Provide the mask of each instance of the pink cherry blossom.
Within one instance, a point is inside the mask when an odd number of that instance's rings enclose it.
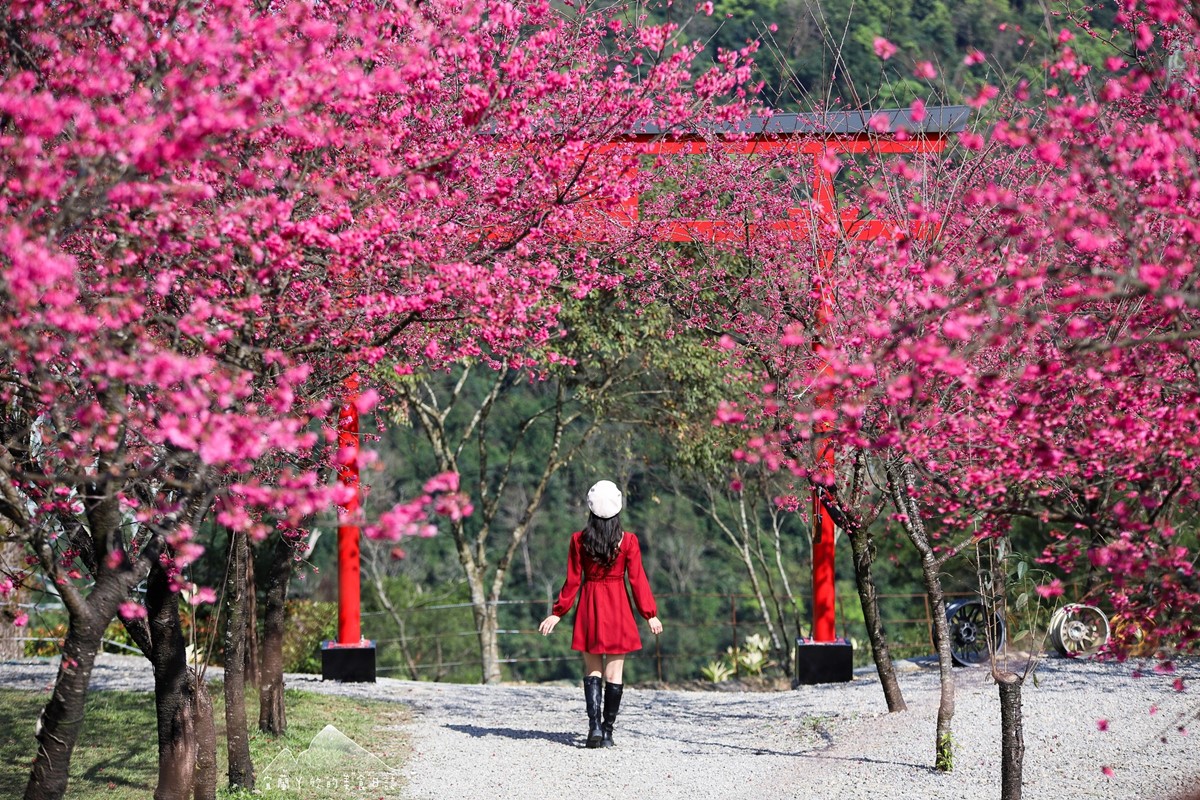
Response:
[[[1037,586],[1036,591],[1039,596],[1048,599],[1062,596],[1065,590],[1060,579],[1055,578],[1050,583]]]
[[[872,131],[878,133],[885,133],[890,130],[891,124],[888,115],[882,113],[878,113],[873,115],[868,121],[868,128]]]
[[[931,61],[918,61],[915,66],[913,72],[914,77],[924,80],[931,80],[936,78],[938,73]]]
[[[122,620],[146,619],[147,611],[143,605],[132,601],[125,601],[118,607],[118,613]]]
[[[973,108],[979,109],[985,106],[999,94],[999,89],[991,84],[984,84],[975,95],[967,100],[967,104]]]
[[[875,55],[883,60],[888,60],[898,52],[898,47],[884,37],[876,36],[872,44]]]
[[[615,25],[619,11],[554,11],[548,3],[432,1],[414,12],[408,5],[213,2],[127,9],[117,3],[76,3],[48,10],[36,0],[14,0],[5,12],[30,47],[4,50],[0,81],[0,156],[6,181],[0,208],[0,400],[14,441],[38,442],[16,471],[0,466],[11,502],[4,504],[5,530],[28,547],[30,558],[59,587],[73,620],[112,618],[145,570],[163,571],[172,590],[182,590],[214,523],[257,539],[280,535],[298,554],[313,516],[337,512],[380,538],[431,534],[430,509],[460,519],[471,512],[470,500],[445,489],[369,522],[357,502],[372,473],[368,439],[338,425],[341,412],[366,413],[386,397],[370,380],[384,362],[406,375],[469,359],[488,366],[542,367],[530,347],[558,335],[559,293],[614,285],[610,255],[629,252],[627,233],[610,212],[641,193],[650,178],[626,167],[642,153],[613,137],[641,119],[674,131],[715,128],[746,118],[754,45],[726,54],[703,70],[675,25]],[[89,531],[98,541],[119,543],[86,570],[68,558],[66,527],[89,523],[76,486],[100,485],[123,529]],[[83,592],[70,577],[75,570],[111,590]],[[579,259],[581,227],[596,245]],[[216,599],[207,587],[191,595],[197,603]],[[17,463],[0,447],[0,465]]]
[[[214,589],[210,587],[199,587],[192,592],[188,600],[191,605],[210,604],[217,602],[217,596]]]

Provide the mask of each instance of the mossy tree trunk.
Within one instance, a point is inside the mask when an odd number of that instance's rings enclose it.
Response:
[[[72,545],[95,579],[90,592],[85,595],[66,575],[60,559],[54,557],[54,547],[43,531],[34,531],[29,540],[45,575],[59,587],[60,595],[68,614],[68,629],[62,646],[60,666],[52,694],[39,716],[35,730],[38,746],[24,795],[25,800],[59,800],[67,791],[70,760],[82,727],[90,677],[104,633],[133,586],[145,576],[150,564],[157,564],[162,548],[162,538],[153,537],[143,545],[136,560],[125,550],[120,528],[122,520],[117,495],[107,484],[83,487],[85,526],[73,517],[68,521]],[[98,472],[103,474],[107,464],[102,456]]]
[[[915,500],[915,488],[911,465],[893,457],[884,461],[889,492],[905,532],[919,553],[923,581],[932,609],[935,645],[937,650],[940,678],[940,693],[935,738],[935,768],[941,771],[952,771],[954,762],[952,724],[955,708],[955,684],[949,625],[946,614],[945,596],[940,577],[942,562],[935,554],[918,505]]]
[[[849,538],[857,592],[864,617],[864,622],[874,661],[889,713],[893,713],[907,710],[896,672],[884,626],[873,569],[877,552],[870,524],[878,515],[882,501],[875,508],[865,502],[867,477],[867,456],[861,449],[855,452],[846,491],[842,493],[835,488],[813,484],[820,500],[837,526]]]
[[[873,538],[869,529],[850,521],[843,529],[850,542],[857,591],[863,613],[866,630],[877,672],[880,679],[889,713],[893,713],[908,710],[899,684],[885,631],[872,568],[876,554]]]
[[[146,624],[127,623],[126,627],[150,660],[154,671],[158,748],[158,782],[154,795],[155,800],[216,800],[216,745],[212,703],[202,679],[189,667],[179,608],[179,595],[171,589],[170,578],[161,564],[155,563],[150,570],[145,601],[147,615]]]
[[[283,642],[287,621],[286,600],[293,564],[291,548],[280,536],[269,551],[269,560],[266,572],[263,633],[261,647],[259,729],[274,736],[286,733],[287,723],[284,698],[283,653]]]
[[[227,617],[224,654],[224,688],[229,786],[231,790],[242,789],[253,791],[255,783],[255,774],[250,752],[245,700],[247,635],[248,631],[247,616],[249,605],[247,573],[250,561],[247,537],[244,532],[232,532],[230,544],[232,550],[226,591]]]

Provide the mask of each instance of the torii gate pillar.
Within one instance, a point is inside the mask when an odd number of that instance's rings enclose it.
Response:
[[[812,621],[811,638],[797,638],[794,665],[795,685],[808,685],[851,681],[853,676],[853,647],[848,641],[836,637],[835,617],[836,595],[835,570],[835,523],[815,487],[811,492],[812,570]],[[818,338],[813,351],[822,361],[821,372],[825,371],[823,337],[832,321],[832,288],[826,276],[835,254],[826,249],[821,255],[822,270],[816,277],[814,292],[818,299],[815,323]],[[824,222],[836,225],[836,198],[831,175],[818,164],[826,153],[820,152],[814,157],[812,193]],[[835,469],[835,451],[828,437],[832,423],[820,423],[814,431],[815,460],[818,480],[833,483]],[[826,409],[833,409],[834,399],[830,392],[822,391],[816,398],[816,406]]]
[[[338,481],[354,493],[340,510],[337,541],[338,561],[338,638],[334,641],[323,641],[321,647],[322,679],[347,682],[376,682],[376,643],[361,637],[361,621],[360,528],[357,521],[360,504],[359,448],[360,442],[358,402],[359,380],[357,375],[351,375],[345,380],[343,401],[338,420]]]

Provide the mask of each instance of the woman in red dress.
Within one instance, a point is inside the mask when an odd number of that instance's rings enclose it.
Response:
[[[644,571],[638,539],[634,534],[622,531],[618,516],[622,506],[622,493],[611,481],[599,481],[588,492],[589,520],[584,530],[573,534],[570,541],[567,576],[551,614],[538,626],[542,635],[548,635],[571,608],[582,585],[574,627],[572,649],[582,652],[585,675],[583,682],[589,726],[586,744],[589,748],[613,746],[612,732],[623,692],[622,675],[625,654],[642,648],[624,580],[627,574],[637,609],[656,636],[663,629],[656,615],[656,604]]]

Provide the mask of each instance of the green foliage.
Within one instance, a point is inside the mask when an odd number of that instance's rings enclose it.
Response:
[[[735,675],[733,665],[726,659],[718,659],[710,662],[699,670],[702,676],[707,680],[714,683],[719,683],[727,681]]]
[[[760,633],[756,633],[749,636],[738,646],[729,645],[724,656],[719,659],[711,661],[699,671],[705,679],[715,683],[723,682],[737,675],[753,677],[761,676],[767,668],[774,666],[770,659],[771,646],[768,637]]]
[[[935,760],[935,770],[942,772],[951,772],[954,768],[954,741],[950,732],[946,732],[940,737],[937,744],[937,754]]]
[[[996,609],[1004,608],[1008,628],[1007,643],[1021,651],[1029,651],[1035,655],[1040,653],[1046,640],[1050,619],[1055,609],[1055,604],[1044,599],[1037,589],[1051,583],[1056,577],[1055,573],[1035,565],[1029,557],[1009,551],[1010,542],[983,542],[979,547],[999,552],[1000,558],[982,558],[984,566],[980,570],[981,593],[987,606]],[[1002,584],[1007,590],[1007,597],[992,596],[993,587]],[[1005,573],[1002,583],[994,580],[992,570],[1003,569]]]
[[[319,602],[302,599],[289,599],[286,604],[287,622],[283,645],[284,672],[310,673],[315,674],[321,672],[320,646],[322,641],[336,639],[337,625],[337,603]]]
[[[387,601],[403,623],[403,634],[396,619],[387,611],[378,594],[378,588],[373,581],[369,589],[364,586],[364,624],[378,643],[377,668],[381,675],[400,678],[456,682],[478,682],[480,678],[479,651],[466,583],[459,578],[434,585],[422,585],[406,574],[383,578],[381,582]]]
[[[1065,28],[1078,34],[1071,43],[1083,63],[1098,64],[1114,50],[1107,41],[1118,5],[1086,3],[1081,0],[1052,0],[1046,4],[1015,0],[895,0],[716,0],[712,17],[699,16],[688,23],[683,32],[688,41],[705,43],[708,56],[714,58],[718,50],[737,50],[756,38],[764,43],[755,57],[757,77],[764,82],[762,97],[766,105],[783,110],[805,110],[817,107],[877,108],[907,106],[915,98],[956,104],[973,95],[982,82],[1011,86],[1023,78],[1036,90],[1046,84],[1042,61],[1052,54],[1058,30]],[[899,54],[884,62],[873,52],[874,37],[884,37],[899,47]],[[919,80],[913,77],[914,63],[925,60],[932,62],[940,73],[935,80]],[[988,65],[970,68],[962,64],[966,52],[977,49],[988,55]],[[668,6],[652,13],[656,21],[679,18],[675,8]],[[1098,35],[1094,37],[1076,28],[1076,21],[1086,22]],[[637,5],[631,14],[644,12],[645,6]]]

